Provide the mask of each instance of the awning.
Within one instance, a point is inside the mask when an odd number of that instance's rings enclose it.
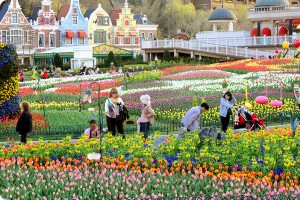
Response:
[[[288,29],[285,27],[281,27],[278,32],[278,35],[281,36],[288,35]]]
[[[75,35],[73,31],[66,31],[66,38],[74,38]]]
[[[263,37],[264,36],[271,36],[271,30],[268,28],[263,28],[261,33]]]
[[[251,34],[252,37],[257,37],[258,35],[258,30],[259,29],[256,28],[252,29]]]
[[[282,22],[278,22],[277,21],[276,26],[288,26],[289,24],[289,20],[286,20]],[[293,25],[299,25],[300,23],[300,19],[293,19],[292,22]]]
[[[86,38],[87,36],[86,32],[84,31],[78,31],[78,38]]]
[[[118,36],[124,36],[125,34],[125,32],[123,31],[119,31],[118,34]]]
[[[137,35],[136,34],[136,32],[134,31],[130,31],[130,35],[133,36]]]

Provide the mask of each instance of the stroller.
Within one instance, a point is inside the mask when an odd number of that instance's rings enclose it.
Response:
[[[234,129],[246,128],[247,129],[251,131],[255,131],[254,130],[266,128],[265,124],[264,123],[265,119],[263,118],[258,118],[256,114],[252,112],[249,111],[246,107],[247,106],[241,106],[236,112],[235,116],[234,125]]]

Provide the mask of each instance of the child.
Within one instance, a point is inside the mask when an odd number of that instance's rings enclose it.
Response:
[[[151,108],[151,104],[150,100],[151,100],[150,96],[148,94],[140,96],[140,99],[144,106],[142,112],[141,116],[138,120],[137,122],[137,126],[138,132],[143,132],[144,134],[144,138],[147,139],[149,135],[150,127],[150,125],[154,123],[154,119],[155,113],[153,109]]]

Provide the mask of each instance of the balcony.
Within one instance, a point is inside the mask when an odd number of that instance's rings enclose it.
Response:
[[[255,7],[248,9],[247,15],[248,13],[248,19],[251,21],[268,20],[272,20],[277,19],[275,20],[286,19],[296,19],[300,18],[300,5],[298,4],[294,4],[290,5],[284,6],[279,6]]]

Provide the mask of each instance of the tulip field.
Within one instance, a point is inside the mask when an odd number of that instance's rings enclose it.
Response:
[[[231,118],[230,126],[225,138],[218,142],[213,139],[200,140],[197,132],[188,133],[185,138],[179,139],[175,136],[180,127],[180,120],[188,109],[205,101],[211,106],[210,110],[202,115],[201,128],[215,125],[220,129],[219,108],[220,99],[226,90],[230,90],[238,101],[236,105],[244,105],[248,96],[248,101],[253,107],[252,111],[265,120],[267,126],[287,125],[299,115],[297,102],[294,96],[293,84],[300,81],[298,67],[299,63],[297,59],[286,58],[282,59],[243,60],[210,65],[186,66],[176,66],[154,71],[143,71],[129,74],[131,76],[102,74],[88,76],[46,79],[21,82],[18,87],[11,88],[0,101],[4,101],[18,90],[20,100],[30,102],[33,121],[33,130],[26,145],[20,145],[14,142],[20,140],[15,130],[17,119],[8,117],[2,119],[0,125],[0,164],[0,197],[7,199],[142,199],[293,199],[300,199],[299,175],[300,171],[300,135],[296,132],[295,136],[291,127],[269,129],[252,132],[232,133],[233,122]],[[125,131],[127,135],[125,141],[120,137],[114,137],[109,133],[105,134],[101,145],[98,139],[89,139],[83,133],[92,118],[98,120],[98,85],[92,84],[92,103],[82,101],[85,90],[95,81],[100,83],[100,107],[104,111],[104,103],[112,87],[118,88],[122,98],[130,113],[130,119],[136,122],[141,113],[140,96],[148,93],[151,97],[151,104],[156,114],[154,123],[150,129],[150,138],[144,142],[141,134],[136,133],[136,124],[125,124]],[[101,151],[101,158],[96,160],[88,160],[88,153]],[[254,100],[259,96],[268,96],[269,102],[265,104],[259,104]],[[269,104],[271,100],[280,100],[284,103],[281,107],[273,107]],[[57,142],[48,142],[52,139],[62,140]],[[274,77],[268,82],[266,77]],[[164,136],[158,146],[157,141]],[[224,88],[224,82],[229,85]]]

